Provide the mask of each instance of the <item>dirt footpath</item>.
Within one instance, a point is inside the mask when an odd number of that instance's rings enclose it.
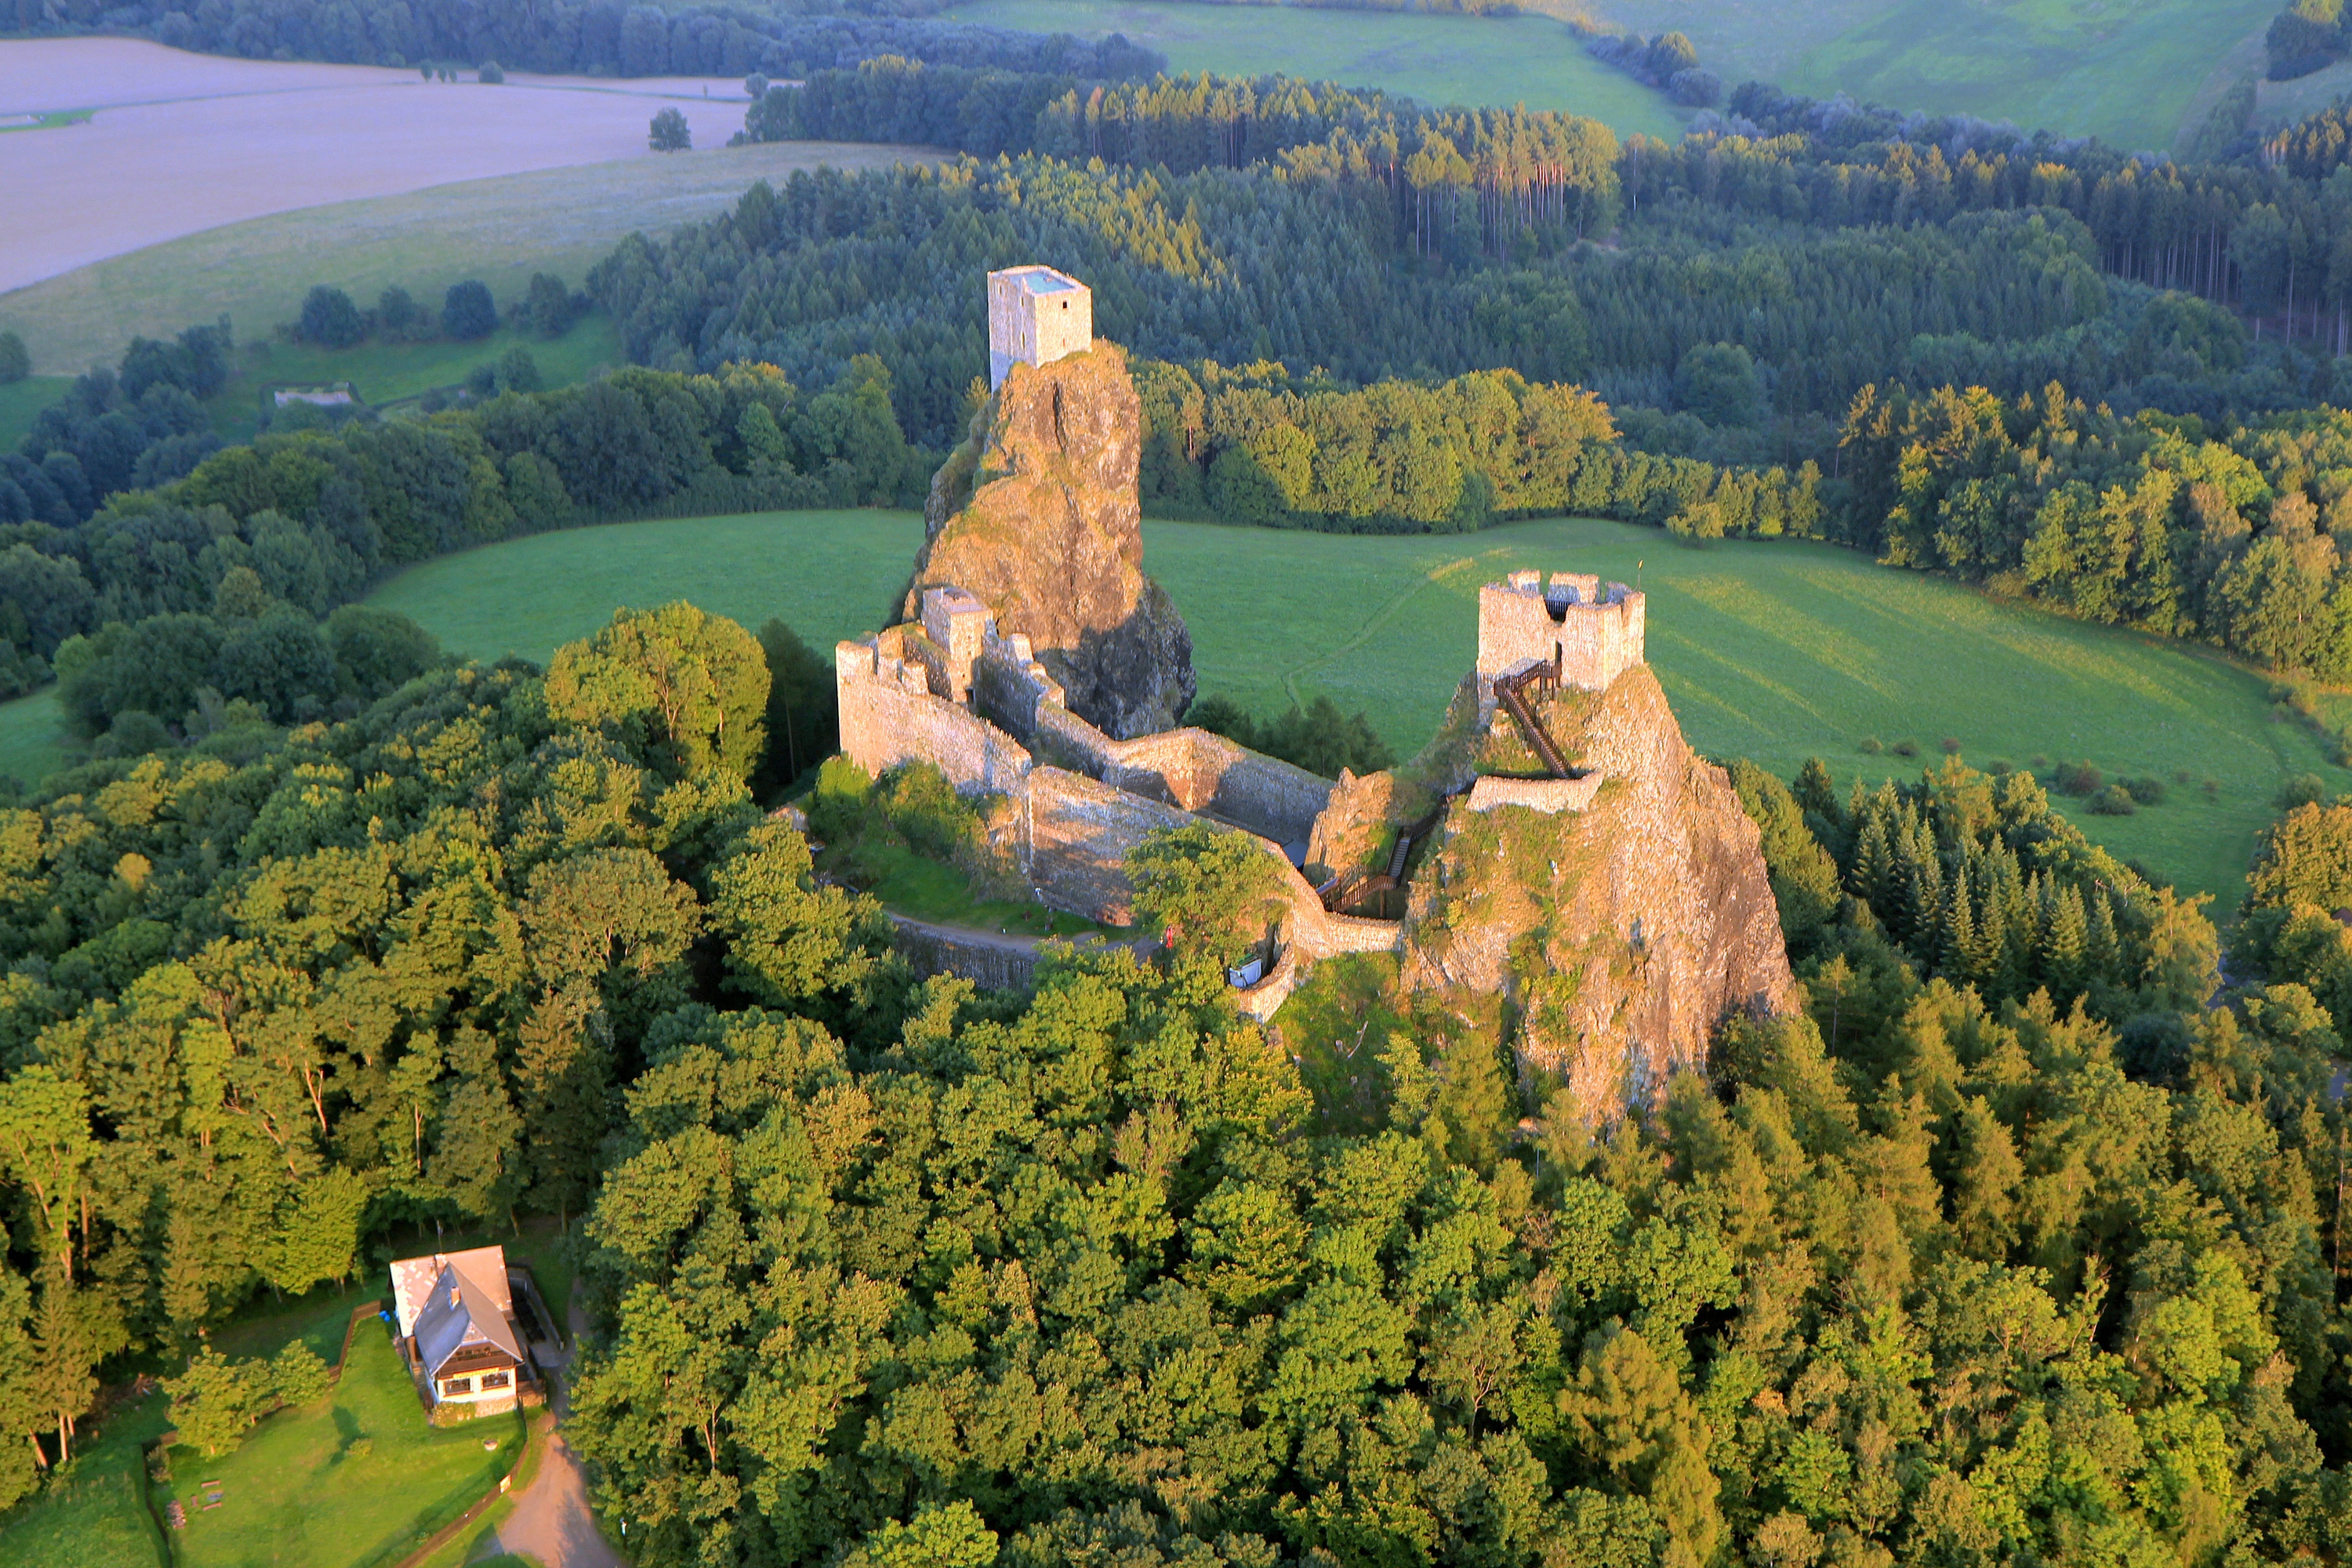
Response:
[[[646,149],[647,123],[658,108],[675,105],[687,115],[698,148],[719,148],[741,124],[747,104],[740,80],[617,79],[510,75],[504,86],[424,81],[415,70],[230,59],[176,51],[144,40],[94,38],[0,41],[0,118],[93,109],[88,121],[8,133],[0,164],[0,211],[24,220],[0,222],[0,293],[107,258],[234,221],[326,204],[515,173],[656,155]]]
[[[475,1550],[477,1560],[508,1553],[526,1556],[549,1568],[628,1568],[625,1561],[602,1535],[590,1510],[581,1462],[561,1436],[561,1423],[568,1412],[568,1396],[560,1371],[551,1378],[551,1405],[559,1425],[532,1481],[515,1500],[511,1513]],[[570,1309],[568,1331],[575,1349],[584,1320],[575,1305]]]

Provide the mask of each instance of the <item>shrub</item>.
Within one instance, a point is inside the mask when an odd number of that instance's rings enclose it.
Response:
[[[1908,758],[1916,757],[1921,750],[1916,740],[1906,738],[1894,743],[1892,750],[1895,754]]]
[[[2318,804],[2327,794],[2325,781],[2314,773],[2304,773],[2291,775],[2282,781],[2273,801],[2281,810],[2292,810],[2300,805]]]
[[[2204,779],[2201,786],[2204,794],[2210,798],[2218,796],[2220,790],[2219,781],[2212,777],[2209,776]]]
[[[649,149],[657,152],[688,151],[691,147],[690,128],[682,112],[674,107],[665,107],[653,117],[649,125]]]
[[[287,1345],[270,1363],[269,1376],[276,1396],[284,1405],[293,1406],[307,1405],[323,1396],[331,1385],[332,1378],[329,1367],[305,1342],[298,1340]]]
[[[2123,779],[2117,782],[2139,805],[2154,805],[2163,803],[2167,794],[2166,784],[2160,779],[2151,776]]]
[[[2183,767],[2175,769],[2173,773],[2174,782],[2182,785],[2188,785],[2193,782],[2193,775],[2191,770]]]
[[[1940,742],[1942,751],[1948,755],[1958,755],[1961,750],[1961,742],[1957,737],[1946,736]]]
[[[522,393],[541,391],[543,386],[543,379],[534,358],[527,348],[518,343],[506,351],[496,366],[496,383],[499,391]]]
[[[251,1426],[270,1408],[274,1396],[268,1365],[257,1361],[230,1361],[208,1346],[191,1361],[186,1372],[179,1377],[163,1380],[162,1386],[170,1400],[171,1417],[182,1441],[213,1457],[236,1447]]]
[[[475,279],[454,284],[446,292],[441,318],[443,334],[457,341],[469,341],[486,336],[497,329],[498,318],[494,301],[486,285]]]
[[[386,287],[380,294],[375,310],[376,326],[379,332],[393,339],[405,341],[429,335],[433,325],[430,316],[404,288],[394,285]]]
[[[2095,765],[2085,760],[2078,762],[2061,761],[2056,766],[2053,776],[2053,787],[2061,794],[2086,797],[2097,795],[2105,784],[2104,774]]]
[[[341,289],[319,284],[306,294],[298,322],[297,336],[303,342],[331,348],[346,348],[359,343],[366,335],[366,321],[349,294]]]
[[[534,273],[530,282],[522,312],[524,318],[534,331],[546,337],[559,336],[570,327],[575,312],[572,299],[561,279],[550,273]]]
[[[27,349],[19,334],[12,331],[0,331],[0,384],[8,384],[26,380],[31,373],[31,364]]]
[[[1992,761],[1987,771],[1995,777],[2002,777],[2016,771],[2015,764],[2004,759]]]
[[[1860,742],[1859,749],[1862,753],[1867,755],[1879,755],[1885,750],[1881,742],[1874,736],[1865,738]]]
[[[2105,816],[2129,816],[2137,811],[2137,804],[2131,793],[2121,784],[2107,786],[2089,799],[2087,809],[2095,814]]]
[[[2036,753],[2030,760],[2031,770],[2038,773],[2049,771],[2050,762],[2046,755]]]
[[[502,84],[505,79],[502,68],[495,59],[484,62],[478,69],[478,80],[484,84]]]

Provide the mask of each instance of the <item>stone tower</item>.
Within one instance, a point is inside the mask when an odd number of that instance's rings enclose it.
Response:
[[[1537,571],[1518,571],[1502,584],[1487,584],[1480,593],[1477,673],[1483,685],[1528,662],[1559,661],[1561,682],[1571,689],[1606,690],[1620,674],[1644,660],[1645,595],[1619,583],[1602,584],[1595,575],[1555,573],[1547,580]]]
[[[1042,365],[1092,347],[1092,293],[1087,286],[1052,268],[1033,265],[987,274],[991,389],[1001,387],[1013,363]]]

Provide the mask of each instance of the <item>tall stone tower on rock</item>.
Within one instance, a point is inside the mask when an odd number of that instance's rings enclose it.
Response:
[[[957,586],[993,608],[1000,627],[1029,637],[1036,658],[1065,689],[1069,710],[1117,739],[1172,728],[1195,693],[1189,632],[1168,595],[1143,573],[1138,481],[1141,409],[1121,349],[1097,341],[1041,364],[1016,360],[974,422],[971,435],[935,476],[926,512],[926,535],[901,611],[902,619],[917,618],[926,587]]]

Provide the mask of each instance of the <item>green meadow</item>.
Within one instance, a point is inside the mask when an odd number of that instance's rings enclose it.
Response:
[[[2225,916],[2284,776],[2315,772],[2334,789],[2352,789],[2352,775],[2329,764],[2309,730],[2273,716],[2263,678],[2205,652],[2011,605],[1828,545],[1730,542],[1688,550],[1654,531],[1590,520],[1548,520],[1456,536],[1362,537],[1148,522],[1147,563],[1187,614],[1202,693],[1223,692],[1261,711],[1327,692],[1348,710],[1362,709],[1402,756],[1427,740],[1475,653],[1476,588],[1518,567],[1587,570],[1641,584],[1650,595],[1648,655],[1693,744],[1715,757],[1749,756],[1786,775],[1819,754],[1843,782],[1912,773],[1938,757],[1948,737],[1972,763],[2088,759],[2110,775],[2155,775],[2168,782],[2168,800],[2125,819],[2076,814],[2092,837],[2186,888],[2216,891]],[[614,608],[684,598],[752,626],[780,615],[816,646],[877,627],[903,584],[921,528],[912,514],[848,510],[621,524],[534,537],[423,564],[385,584],[372,601],[412,615],[463,655],[540,658],[605,621]],[[1916,759],[1861,747],[1915,742]]]
[[[520,1415],[489,1417],[447,1429],[430,1425],[385,1325],[371,1321],[352,1334],[349,1359],[332,1393],[310,1405],[288,1409],[266,1418],[234,1453],[210,1459],[184,1446],[171,1449],[172,1491],[188,1510],[188,1527],[175,1533],[173,1557],[178,1568],[352,1568],[399,1559],[479,1498],[513,1464],[524,1432]]]
[[[513,346],[529,351],[548,389],[576,384],[626,363],[616,325],[600,311],[583,317],[560,337],[547,339],[525,328],[506,325],[486,338],[467,342],[436,341],[419,343],[365,342],[343,350],[274,341],[247,344],[237,353],[236,379],[213,403],[215,422],[226,440],[249,440],[257,432],[265,400],[274,387],[349,382],[361,400],[379,409],[402,405],[433,389],[458,385],[477,368],[494,365]]]
[[[1936,112],[1964,111],[2066,134],[2095,134],[2126,149],[2168,150],[2183,132],[2193,134],[2221,85],[2262,69],[2261,35],[2280,7],[2271,0],[2149,0],[2126,6],[2110,0],[1824,0],[1801,5],[1765,5],[1753,0],[1601,0],[1590,9],[1600,18],[1649,33],[1674,27],[1691,36],[1703,63],[1730,84],[1755,78],[1818,97],[1843,90],[1858,99]]]
[[[1116,31],[1168,55],[1172,71],[1246,76],[1278,73],[1406,94],[1426,103],[1572,110],[1609,123],[1622,134],[1638,132],[1669,141],[1680,139],[1686,116],[1661,95],[1594,60],[1565,25],[1549,16],[1486,17],[1158,0],[969,0],[945,14],[950,20],[1096,37]]]
[[[84,1436],[69,1466],[35,1500],[0,1518],[0,1563],[14,1568],[157,1568],[169,1563],[159,1527],[144,1503],[144,1446],[169,1428],[166,1398],[152,1392],[140,1401],[114,1411],[94,1426],[88,1416],[82,1422]]]
[[[13,449],[30,430],[40,410],[62,396],[70,384],[69,376],[35,376],[0,386],[0,450]]]
[[[1817,754],[1845,782],[1910,774],[1938,758],[1948,738],[1973,764],[2090,760],[2108,775],[2162,778],[2168,799],[2126,818],[2089,816],[2061,801],[2093,837],[2187,889],[2214,891],[2226,916],[2284,777],[2311,772],[2335,790],[2352,790],[2352,774],[2330,764],[2311,731],[2273,712],[2263,678],[2208,652],[2022,608],[1824,544],[1733,542],[1690,550],[1651,530],[1591,520],[1548,520],[1457,536],[1365,537],[1148,522],[1147,563],[1187,614],[1202,693],[1224,692],[1260,712],[1326,693],[1349,710],[1362,709],[1401,756],[1427,741],[1475,653],[1476,588],[1518,567],[1589,570],[1641,584],[1650,595],[1648,655],[1693,745],[1714,757],[1749,756],[1786,776]],[[913,514],[850,510],[619,524],[541,535],[424,563],[383,584],[371,601],[414,616],[456,653],[486,659],[511,653],[537,660],[604,623],[614,608],[685,599],[752,626],[778,615],[817,647],[880,626],[901,589],[921,531]],[[0,771],[35,779],[60,760],[54,699],[47,692],[0,706]]]
[[[502,304],[520,298],[532,272],[552,271],[578,289],[590,268],[632,232],[662,233],[729,206],[758,178],[781,181],[795,171],[824,165],[856,170],[938,158],[930,150],[868,144],[786,143],[698,151],[660,159],[641,158],[448,184],[403,195],[333,204],[230,225],[92,264],[0,296],[0,327],[19,331],[40,371],[67,374],[117,359],[132,335],[165,336],[226,311],[241,342],[266,340],[275,323],[294,320],[307,289],[320,282],[344,287],[364,304],[394,283],[436,304],[448,285],[470,278],[485,281]]]

